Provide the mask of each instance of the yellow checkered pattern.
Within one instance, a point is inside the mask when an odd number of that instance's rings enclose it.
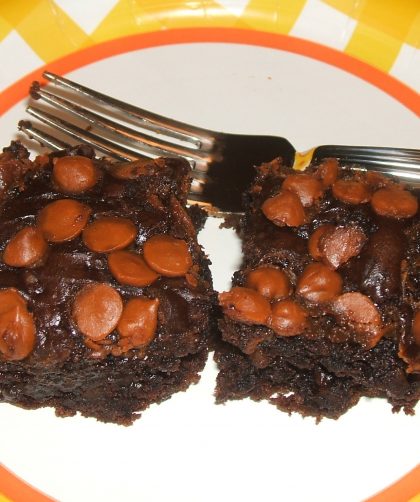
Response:
[[[116,0],[107,12],[99,11],[88,15],[98,16],[94,30],[87,33],[71,14],[70,1],[65,2],[66,8],[61,0],[0,0],[0,44],[12,32],[17,33],[43,63],[47,63],[80,49],[105,41],[130,35],[174,28],[199,27],[223,27],[246,28],[275,33],[288,34],[305,14],[305,10],[310,4],[312,13],[317,6],[321,6],[324,14],[328,8],[332,15],[339,15],[350,20],[353,27],[344,46],[339,49],[386,72],[391,70],[397,59],[403,45],[418,50],[420,46],[420,0],[250,0],[246,2],[234,0],[185,0],[181,1],[157,0]],[[329,45],[322,37],[318,40],[316,31],[312,36],[309,29],[307,38]],[[312,25],[322,26],[322,16],[314,16]],[[73,0],[74,3],[93,4],[96,0]]]

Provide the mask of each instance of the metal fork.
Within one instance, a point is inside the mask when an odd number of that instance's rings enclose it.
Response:
[[[249,185],[255,173],[254,166],[280,156],[285,164],[302,171],[312,161],[316,162],[328,157],[336,157],[353,169],[361,170],[370,169],[393,175],[414,186],[420,186],[420,150],[400,148],[332,145],[319,146],[304,153],[298,153],[287,139],[279,137],[229,134],[208,130],[161,116],[121,101],[49,72],[44,72],[43,77],[57,86],[61,92],[52,92],[43,88],[35,82],[31,89],[32,98],[46,102],[60,112],[64,118],[36,106],[27,106],[27,112],[54,130],[59,131],[79,142],[88,144],[107,156],[122,161],[135,160],[142,157],[177,156],[185,157],[191,163],[193,178],[190,194],[190,202],[200,204],[213,214],[218,215],[241,212],[242,193]],[[68,143],[35,126],[30,121],[21,121],[18,128],[26,134],[46,146],[55,150],[69,147]],[[68,122],[65,118],[70,113],[81,125]]]

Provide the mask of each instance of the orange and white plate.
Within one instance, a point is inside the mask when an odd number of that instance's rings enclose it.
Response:
[[[420,11],[418,2],[378,2],[374,0],[221,0],[157,1],[124,0],[3,0],[0,4],[0,142],[3,146],[18,136],[16,124],[23,117],[29,83],[47,69],[158,113],[212,129],[234,132],[272,134],[287,137],[300,151],[322,144],[371,144],[420,148],[420,59],[419,52]],[[122,427],[85,418],[56,418],[52,409],[28,411],[0,403],[0,502],[164,501],[207,502],[234,500],[353,502],[420,502],[420,405],[415,416],[392,414],[390,406],[381,400],[364,400],[337,421],[323,420],[318,426],[313,419],[287,415],[266,404],[243,400],[216,407],[212,396],[216,371],[211,357],[199,384],[157,406],[153,406],[131,427]],[[216,290],[228,288],[230,275],[240,262],[240,245],[232,231],[218,228],[219,221],[210,218],[200,238],[211,258]]]

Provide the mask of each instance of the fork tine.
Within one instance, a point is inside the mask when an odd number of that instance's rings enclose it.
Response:
[[[207,130],[165,117],[126,103],[106,95],[50,72],[47,71],[43,73],[43,77],[49,81],[60,87],[71,90],[79,95],[83,95],[95,101],[99,101],[107,108],[128,114],[138,120],[143,128],[150,130],[158,134],[163,134],[178,140],[194,144],[196,147],[202,149],[213,144],[213,137]]]
[[[420,183],[420,172],[418,169],[417,171],[408,169],[402,169],[406,167],[403,163],[401,169],[394,166],[390,167],[389,165],[384,162],[383,165],[380,165],[375,163],[372,169],[355,165],[350,166],[350,171],[358,171],[365,172],[368,170],[373,170],[379,172],[399,178],[403,181],[409,182],[417,187]]]
[[[388,147],[356,146],[348,145],[323,145],[315,149],[315,156],[321,155],[325,157],[329,156],[334,157],[338,156],[343,160],[347,162],[356,162],[361,161],[365,163],[372,161],[372,163],[376,161],[389,164],[392,160],[392,165],[403,165],[408,168],[418,170],[420,161],[420,150],[416,149]]]
[[[149,145],[150,147],[159,149],[166,155],[184,156],[192,163],[196,163],[197,161],[201,164],[210,160],[208,154],[199,150],[171,143],[159,138],[143,134],[135,130],[113,121],[105,117],[80,106],[68,100],[44,90],[40,89],[35,91],[38,98],[57,108],[67,111],[78,117],[88,121],[94,126],[106,132],[119,137],[123,136],[126,144],[136,148],[139,142]]]
[[[340,158],[343,162],[359,164],[369,166],[373,168],[384,166],[387,166],[398,169],[403,169],[412,170],[415,172],[419,172],[420,158],[420,152],[410,154],[408,149],[406,152],[401,151],[399,155],[395,154],[389,154],[386,152],[382,152],[376,155],[372,153],[367,154],[363,151],[347,153],[340,154]]]
[[[68,148],[71,145],[60,140],[33,126],[33,125],[30,121],[22,120],[18,124],[18,129],[24,133],[30,139],[34,139],[39,142],[41,146],[45,146],[54,150],[59,150]]]
[[[71,147],[71,145],[60,140],[35,127],[30,121],[21,120],[18,124],[18,128],[31,139],[35,139],[37,141],[43,146],[49,147],[53,150],[59,150]],[[198,204],[210,212],[215,212],[216,210],[211,203],[203,200],[202,194],[204,181],[194,178],[191,185],[188,201],[189,204]],[[126,160],[112,154],[112,152],[107,152],[105,148],[102,150],[110,156],[119,160]]]
[[[101,151],[105,148],[107,153],[110,151],[125,160],[133,160],[140,157],[148,157],[171,156],[171,152],[168,152],[162,149],[156,148],[141,142],[132,143],[133,149],[122,145],[117,145],[113,142],[107,139],[101,137],[88,130],[79,127],[55,116],[47,112],[37,108],[30,106],[25,110],[31,115],[54,128],[59,130],[79,141],[82,141]]]
[[[88,145],[110,157],[120,161],[132,161],[142,157],[148,156],[135,153],[123,147],[117,146],[113,143],[92,133],[42,111],[29,107],[28,112],[46,124]],[[19,129],[26,134],[29,138],[34,139],[44,145],[56,150],[67,148],[71,145],[64,142],[34,127],[32,123],[28,121],[21,121],[18,125]],[[200,202],[200,195],[203,191],[203,187],[208,181],[207,175],[202,172],[192,170],[193,176],[190,191],[196,197],[196,201]]]
[[[145,157],[147,156],[132,151],[121,146],[117,146],[113,143],[103,138],[100,138],[92,133],[66,121],[58,118],[48,113],[33,107],[27,107],[26,111],[33,116],[42,122],[50,126],[54,129],[58,130],[75,139],[80,142],[85,143],[113,158],[126,161],[135,160],[141,157]]]
[[[88,144],[97,150],[109,156],[118,160],[127,160],[125,161],[135,160],[141,157],[145,157],[154,158],[162,156],[174,156],[164,150],[151,147],[141,142],[132,143],[135,148],[128,148],[100,136],[89,130],[81,128],[76,125],[59,118],[52,114],[29,105],[26,110],[29,114],[46,124],[81,142]],[[195,169],[195,161],[190,161],[193,177],[197,180],[201,180],[204,182],[208,179],[204,169]]]

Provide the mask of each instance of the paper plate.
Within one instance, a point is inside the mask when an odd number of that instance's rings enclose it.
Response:
[[[393,29],[382,11],[382,18],[372,16],[372,2],[309,1],[282,2],[282,8],[261,1],[164,3],[124,1],[80,2],[58,1],[52,2],[7,2],[0,12],[0,57],[7,62],[0,70],[4,90],[0,96],[0,143],[5,146],[16,134],[16,124],[23,116],[29,82],[45,67],[99,90],[167,116],[217,130],[286,136],[300,151],[324,143],[376,144],[419,148],[420,127],[415,39],[410,21],[416,13],[399,7]],[[323,420],[318,426],[312,419],[286,415],[267,404],[247,400],[216,406],[212,397],[216,372],[211,357],[199,384],[157,406],[153,406],[131,427],[125,428],[79,417],[59,419],[51,409],[27,411],[5,404],[0,405],[1,440],[0,453],[0,502],[41,501],[155,501],[212,502],[216,500],[313,501],[418,501],[420,496],[420,405],[415,417],[392,413],[389,405],[381,400],[363,400],[337,421]],[[199,238],[213,261],[214,286],[219,290],[228,289],[230,276],[240,262],[240,245],[232,231],[218,229],[219,220],[210,219]]]

